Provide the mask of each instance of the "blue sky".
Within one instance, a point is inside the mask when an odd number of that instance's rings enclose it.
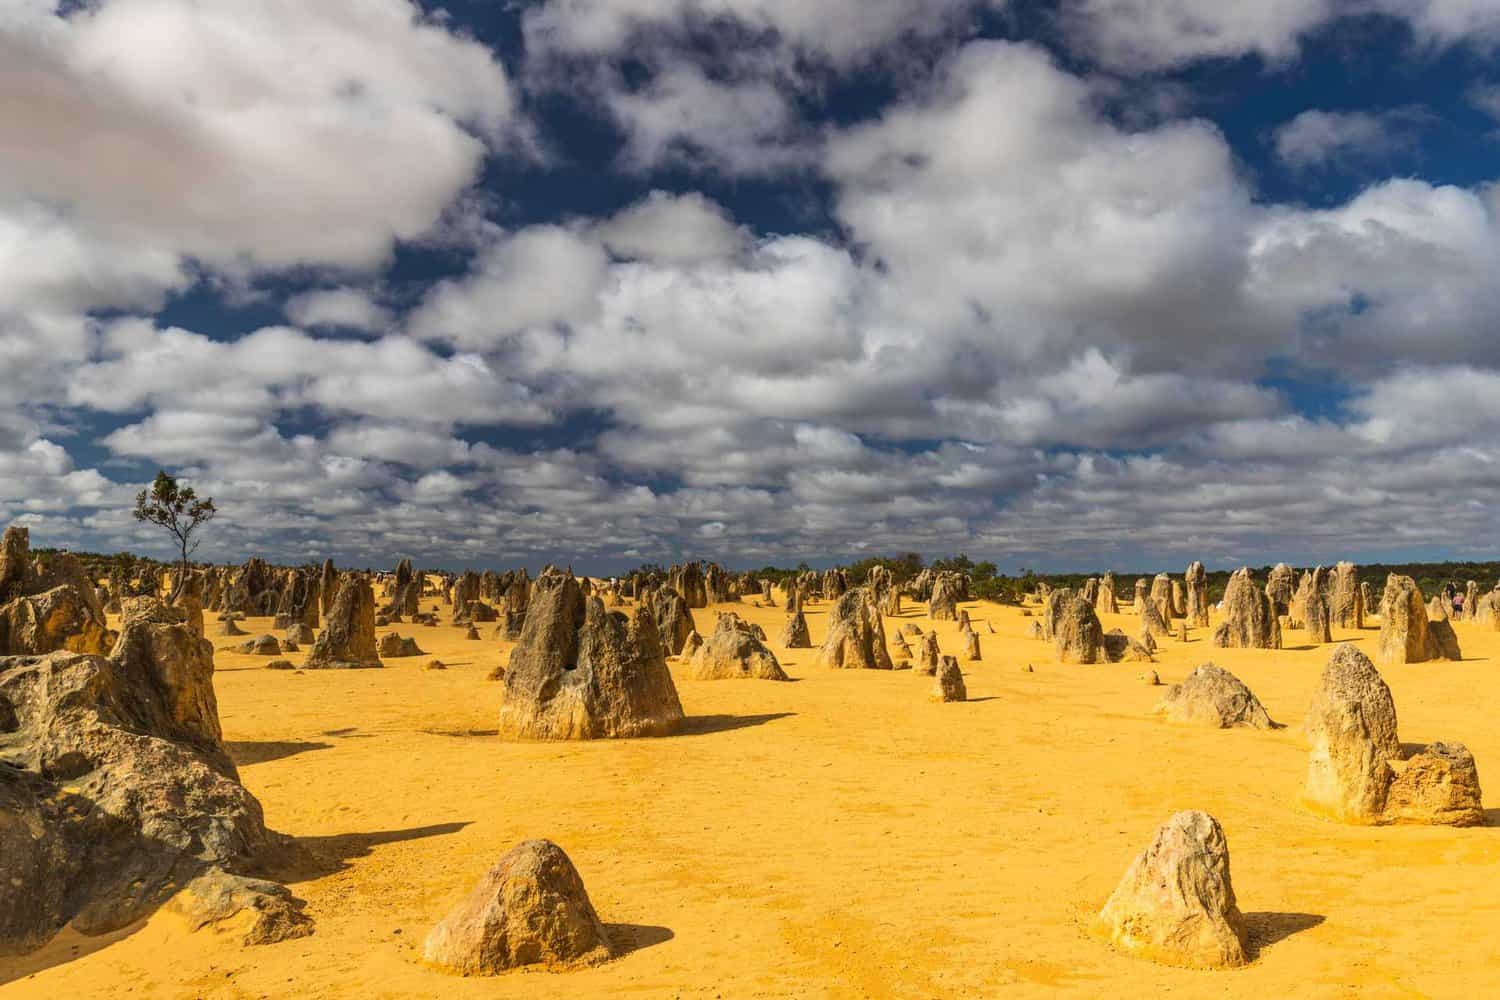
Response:
[[[1052,570],[1500,555],[1492,536],[1500,441],[1500,186],[1500,3],[1489,0],[1063,0],[642,0],[221,2],[0,0],[0,205],[0,520],[30,523],[36,544],[166,552],[127,515],[133,492],[161,466],[183,474],[223,507],[202,556],[495,567],[562,559],[594,572],[697,556],[743,567],[915,550]]]

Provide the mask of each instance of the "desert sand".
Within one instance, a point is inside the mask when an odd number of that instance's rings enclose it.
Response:
[[[691,680],[685,663],[671,663],[689,725],[675,738],[535,744],[503,742],[494,735],[501,687],[484,676],[507,656],[509,643],[465,640],[463,628],[396,625],[428,654],[367,671],[275,672],[216,636],[216,685],[226,742],[272,828],[298,838],[327,864],[286,877],[317,923],[313,936],[251,949],[213,932],[190,933],[167,911],[99,940],[67,932],[39,952],[0,963],[0,995],[20,997],[667,997],[1228,996],[1390,997],[1483,995],[1500,977],[1491,935],[1500,923],[1500,824],[1476,828],[1344,826],[1306,814],[1297,804],[1308,760],[1300,722],[1332,646],[1307,646],[1300,630],[1288,630],[1285,651],[1210,649],[1208,628],[1162,641],[1156,664],[1059,665],[1053,645],[1023,636],[1033,620],[1014,607],[964,602],[981,635],[983,662],[963,662],[968,703],[929,702],[931,679],[904,672],[811,670],[816,649],[786,650],[776,643],[786,612],[747,603],[724,605],[763,627],[792,682]],[[507,848],[532,836],[556,840],[576,862],[599,914],[626,955],[593,968],[465,980],[421,965],[421,940]],[[1155,828],[1184,808],[1211,812],[1229,837],[1235,890],[1250,927],[1251,965],[1231,972],[1164,967],[1119,953],[1087,933],[1088,923]],[[1482,782],[1500,782],[1500,697],[1493,683],[1500,633],[1458,622],[1465,660],[1384,667],[1406,742],[1462,739],[1474,753]],[[1240,676],[1286,729],[1208,731],[1169,725],[1150,713],[1164,691],[1139,679],[1153,668],[1168,685],[1210,660]],[[815,647],[826,632],[827,601],[806,608]],[[943,653],[962,651],[957,622],[938,622]],[[1372,652],[1377,629],[1332,631]],[[932,627],[921,608],[885,622],[888,638],[905,620]],[[1138,631],[1130,613],[1102,616],[1104,627]],[[271,632],[270,618],[241,622],[247,633]],[[700,633],[713,629],[711,609],[694,612]]]

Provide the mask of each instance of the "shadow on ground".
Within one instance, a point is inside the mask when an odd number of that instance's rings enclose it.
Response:
[[[766,714],[741,716],[722,714],[687,717],[678,735],[700,735],[737,730],[761,725],[796,715],[792,711]]]
[[[100,951],[132,935],[146,925],[148,918],[143,918],[123,928],[95,936],[87,936],[67,927],[44,946],[27,954],[0,958],[0,987]]]
[[[659,926],[632,924],[605,924],[606,933],[614,948],[614,957],[618,959],[638,951],[672,940],[675,936],[671,929]]]
[[[279,849],[269,852],[256,874],[288,884],[316,879],[347,869],[350,861],[370,856],[374,848],[384,845],[458,833],[470,824],[469,820],[401,829],[325,836],[287,837]]]
[[[1267,948],[1295,934],[1315,927],[1327,920],[1323,915],[1297,912],[1253,912],[1244,914],[1248,938],[1249,956],[1252,960],[1258,957],[1262,949]]]
[[[225,746],[229,755],[236,765],[242,767],[286,758],[307,752],[332,748],[333,744],[319,741],[226,741]]]

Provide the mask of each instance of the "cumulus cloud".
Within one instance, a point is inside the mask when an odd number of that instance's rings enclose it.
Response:
[[[294,296],[287,301],[285,308],[286,315],[293,323],[306,328],[339,328],[372,332],[387,330],[394,321],[390,311],[378,303],[369,292],[355,288],[343,287],[331,289],[319,289]]]
[[[518,114],[508,75],[485,47],[403,1],[260,7],[115,0],[92,5],[27,4],[0,34],[0,81],[37,100],[0,108],[0,196],[0,515],[25,518],[53,540],[111,549],[154,545],[127,516],[132,483],[161,464],[183,473],[225,509],[203,555],[386,564],[399,555],[450,565],[574,559],[583,567],[707,555],[741,565],[913,548],[1082,567],[1331,558],[1405,545],[1473,547],[1500,476],[1496,371],[1497,189],[1391,179],[1319,208],[1267,202],[1218,128],[1113,79],[1079,74],[1035,44],[962,40],[983,4],[943,0],[822,5],[765,0],[575,0],[527,7],[528,84],[558,88],[621,124],[628,169],[602,197],[569,198],[549,176],[523,177],[536,201],[511,211],[502,178],[470,192],[484,158],[504,155]],[[1062,23],[1071,42],[1114,69],[1151,71],[1248,51],[1285,62],[1331,7],[1077,0]],[[1288,163],[1328,163],[1379,148],[1403,122],[1364,108],[1380,128],[1322,111],[1297,117],[1277,138]],[[879,72],[892,94],[867,114],[808,124],[821,89]],[[760,231],[727,208],[800,197],[817,200],[818,231]],[[1437,1],[1408,14],[1431,38],[1481,41],[1484,25]],[[218,322],[201,307],[230,278],[257,293]],[[1274,372],[1337,388],[1315,417]],[[101,156],[97,177],[59,159],[80,147]],[[689,179],[723,174],[740,181],[685,191]],[[1444,484],[1445,515],[1428,517],[1434,481]]]
[[[1314,168],[1382,157],[1415,143],[1417,130],[1430,117],[1419,108],[1402,108],[1385,111],[1328,111],[1316,109],[1304,111],[1276,130],[1275,147],[1278,157],[1289,166],[1301,169]]]
[[[1500,38],[1500,9],[1488,0],[1260,0],[1254,3],[1227,3],[1220,0],[1065,0],[1061,19],[1070,42],[1078,51],[1113,69],[1142,72],[1168,70],[1206,59],[1232,59],[1253,55],[1272,65],[1282,65],[1297,57],[1303,37],[1342,18],[1377,15],[1404,21],[1418,42],[1430,48],[1466,43],[1486,50]]]
[[[65,206],[86,225],[106,232],[119,244],[134,242],[226,266],[284,267],[302,264],[368,269],[384,260],[394,240],[419,237],[438,220],[445,206],[473,181],[488,144],[500,144],[516,107],[507,75],[488,49],[453,34],[406,0],[333,0],[312,4],[283,0],[247,5],[178,3],[165,0],[110,0],[90,5],[27,2],[0,22],[0,147],[0,193]]]

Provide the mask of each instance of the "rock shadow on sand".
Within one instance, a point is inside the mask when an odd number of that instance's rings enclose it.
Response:
[[[619,923],[605,923],[605,931],[613,947],[613,958],[617,960],[631,954],[666,942],[674,939],[675,935],[671,929],[661,926]]]
[[[248,766],[283,759],[307,752],[332,748],[333,744],[319,741],[226,741],[224,745],[230,757],[238,767]]]
[[[724,714],[693,716],[686,718],[676,736],[692,736],[731,731],[758,726],[797,715],[793,712],[778,712],[765,714],[740,716]]]
[[[1252,961],[1258,958],[1263,949],[1268,948],[1293,935],[1320,925],[1327,919],[1324,915],[1298,912],[1278,912],[1264,911],[1243,913],[1248,939],[1248,956]]]
[[[286,845],[264,863],[262,875],[284,883],[308,881],[346,870],[352,860],[368,857],[377,846],[459,833],[472,821],[458,821],[404,829],[322,836],[289,837]]]

